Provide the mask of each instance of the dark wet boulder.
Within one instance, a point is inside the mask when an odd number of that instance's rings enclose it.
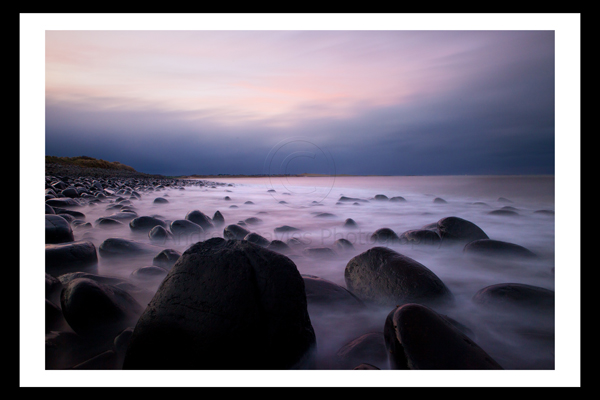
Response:
[[[67,187],[61,191],[61,194],[65,197],[71,198],[75,198],[80,197],[80,193],[78,192],[76,188],[72,187]]]
[[[62,215],[67,214],[79,219],[85,220],[87,216],[83,213],[79,211],[72,209],[63,208],[57,207],[53,207],[56,214]]]
[[[263,247],[268,247],[270,243],[270,241],[257,233],[253,232],[251,232],[242,239],[259,245]]]
[[[391,311],[386,318],[384,326],[384,336],[389,356],[389,364],[392,369],[434,370],[496,370],[503,369],[494,359],[472,340],[458,329],[445,318],[433,310],[421,304],[404,304]]]
[[[308,313],[303,280],[295,265],[289,258],[246,241],[213,238],[195,244],[185,251],[166,277],[138,321],[132,334],[123,365],[123,369],[202,370],[226,369],[230,370],[311,368],[314,364],[314,348],[316,340]]]
[[[316,218],[322,218],[327,219],[336,218],[338,217],[334,214],[326,212],[319,212],[321,213],[317,213],[313,216]]]
[[[72,367],[72,369],[77,370],[111,370],[118,369],[117,362],[117,356],[114,350],[110,349],[112,350],[107,350],[83,362]]]
[[[175,263],[181,255],[179,251],[172,249],[164,249],[157,255],[153,258],[152,264],[156,266],[160,267],[168,271]]]
[[[375,332],[371,332],[360,336],[347,343],[336,352],[336,369],[348,370],[355,369],[357,366],[365,363],[376,368],[367,368],[374,369],[386,370],[389,368],[388,363],[388,355],[385,340],[383,333]]]
[[[199,225],[189,220],[185,219],[179,219],[171,222],[170,226],[170,230],[173,235],[175,239],[192,235],[196,236],[197,240],[201,240],[201,237],[205,230]]]
[[[488,212],[487,214],[489,215],[502,216],[519,216],[519,213],[516,211],[508,209],[496,209],[498,210],[493,210]]]
[[[212,221],[215,226],[216,227],[220,227],[224,225],[225,223],[225,221],[223,215],[217,210],[214,214],[212,220]]]
[[[354,228],[358,227],[357,223],[351,218],[347,218],[345,221],[343,226],[346,228]]]
[[[277,239],[272,241],[271,241],[269,245],[268,244],[267,249],[284,254],[288,254],[292,252],[292,250],[289,246],[289,245],[282,241]]]
[[[200,226],[205,230],[208,230],[214,228],[214,224],[210,217],[198,210],[194,210],[186,213],[185,219],[190,221]]]
[[[441,239],[439,235],[436,230],[424,229],[417,229],[413,230],[409,230],[404,232],[398,237],[401,244],[417,245],[438,245],[441,243]]]
[[[56,214],[54,210],[50,205],[46,204],[45,205],[45,214]]]
[[[263,220],[259,218],[255,217],[250,217],[246,219],[245,218],[244,222],[249,225],[259,225],[263,223]]]
[[[310,258],[319,259],[333,259],[336,257],[336,253],[330,248],[326,247],[311,247],[309,248],[305,248],[302,252],[303,255]]]
[[[370,239],[372,243],[377,243],[384,244],[386,243],[391,244],[395,244],[399,242],[399,238],[397,234],[393,230],[389,228],[380,228],[371,235]]]
[[[374,196],[374,200],[381,201],[389,201],[389,198],[385,195],[382,194],[378,194]]]
[[[400,196],[394,196],[389,199],[390,202],[406,202],[406,199],[404,197]]]
[[[72,228],[68,221],[64,218],[58,215],[52,214],[45,214],[45,244],[54,244],[59,243],[70,242],[74,241],[74,237]]]
[[[438,197],[436,197],[435,199],[434,197],[433,203],[438,204],[445,204],[448,202],[442,198]]]
[[[52,331],[45,334],[45,370],[59,370],[69,369],[80,363],[84,362],[89,359],[102,352],[107,350],[107,346],[103,344],[90,343],[90,341],[69,330],[67,331]]]
[[[143,255],[147,255],[156,254],[162,250],[159,247],[133,240],[115,237],[117,238],[108,238],[101,243],[98,249],[100,256],[105,258],[114,257],[133,257]]]
[[[436,224],[437,230],[444,244],[452,244],[456,243],[463,244],[476,240],[483,239],[489,239],[488,235],[478,226],[472,222],[455,216],[441,218]]]
[[[158,197],[153,200],[153,204],[157,205],[160,204],[165,204],[169,203],[168,199],[167,199],[163,197]]]
[[[145,266],[136,269],[130,274],[130,278],[138,282],[154,282],[162,280],[166,276],[168,271],[158,266]]]
[[[70,272],[85,271],[89,272],[97,270],[98,258],[96,248],[93,242],[84,240],[72,242],[55,244],[45,244],[45,271],[52,276],[57,277],[62,274]]]
[[[481,306],[499,309],[518,309],[535,311],[538,313],[554,313],[555,303],[555,295],[554,291],[544,288],[532,285],[517,283],[501,283],[488,286],[481,289],[473,296],[472,301]]]
[[[440,304],[452,301],[453,295],[443,282],[429,269],[415,260],[385,247],[374,247],[356,256],[349,261],[345,269],[346,288],[364,301],[371,302],[382,305],[397,305],[407,303]]]
[[[373,365],[368,363],[362,363],[360,364],[354,368],[352,369],[355,370],[379,370],[381,369]]]
[[[554,216],[555,214],[554,210],[542,209],[534,211],[534,214],[546,215],[550,216]]]
[[[304,281],[306,297],[309,307],[327,307],[327,310],[342,307],[351,311],[365,308],[365,303],[345,288],[333,282],[313,275],[301,275]]]
[[[223,235],[225,239],[234,240],[243,240],[250,232],[250,231],[243,227],[239,225],[235,224],[229,224],[224,230]]]
[[[535,258],[536,254],[524,247],[513,243],[490,239],[480,239],[467,243],[463,249],[463,253],[471,255],[476,255],[490,257],[503,257],[526,258]]]
[[[152,228],[148,233],[149,240],[156,244],[164,244],[168,241],[173,239],[172,233],[163,226],[157,225]]]
[[[45,276],[45,298],[49,300],[55,304],[60,304],[60,294],[62,290],[62,284],[58,278],[53,276],[46,273]]]
[[[285,225],[277,227],[274,230],[275,233],[280,233],[291,232],[300,231],[300,229],[291,226]]]
[[[56,214],[65,219],[70,224],[74,226],[85,223],[85,220],[77,219],[72,215],[70,214]]]
[[[368,202],[368,200],[357,198],[353,198],[345,196],[341,196],[338,200],[338,202]]]
[[[353,250],[354,248],[353,244],[348,240],[343,238],[339,238],[341,239],[337,239],[334,243],[334,245],[338,251],[344,252],[349,250]]]
[[[166,229],[167,225],[166,222],[158,218],[150,216],[140,216],[133,219],[129,222],[129,227],[133,232],[146,234],[152,230],[156,226],[160,226]]]
[[[61,306],[65,320],[74,331],[83,337],[93,337],[114,338],[120,331],[133,324],[143,310],[139,303],[126,291],[111,285],[102,284],[94,280],[86,278],[76,278],[66,284],[61,294]]]
[[[76,272],[64,274],[59,276],[58,279],[64,288],[69,282],[75,279],[82,278],[90,279],[102,284],[114,286],[118,288],[126,291],[131,294],[136,294],[141,292],[141,289],[137,286],[133,284],[128,280],[123,278],[107,275],[100,275],[92,273],[84,272]]]
[[[65,197],[61,197],[63,198],[54,198],[46,200],[45,203],[46,204],[54,208],[59,207],[59,208],[74,207],[79,207],[82,205],[76,200],[71,198]]]
[[[51,331],[58,330],[62,327],[64,327],[64,319],[60,307],[53,302],[46,298],[45,301],[45,332],[47,333]]]
[[[126,352],[127,347],[129,344],[133,331],[133,327],[128,327],[119,333],[114,339],[112,348],[115,352],[117,356],[117,368],[122,369],[123,362]]]
[[[108,229],[115,229],[119,228],[123,226],[122,222],[116,219],[106,217],[102,217],[95,221],[95,226],[98,228],[110,230]]]

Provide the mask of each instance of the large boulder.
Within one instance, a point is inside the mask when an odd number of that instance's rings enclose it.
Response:
[[[472,241],[482,239],[489,239],[488,235],[478,226],[472,222],[455,216],[446,217],[439,220],[436,225],[438,234],[444,244],[465,244]]]
[[[198,210],[194,210],[187,213],[185,219],[190,221],[200,226],[205,230],[211,229],[215,226],[210,217]]]
[[[46,200],[45,203],[46,204],[54,208],[54,207],[58,207],[62,208],[67,207],[80,207],[81,205],[79,202],[71,198],[65,197],[61,197],[63,198],[54,198]]]
[[[154,226],[148,233],[149,240],[153,243],[160,244],[160,245],[165,244],[169,241],[174,240],[173,234],[168,230],[162,226]]]
[[[267,248],[270,250],[284,254],[289,254],[293,251],[292,250],[286,243],[280,240],[274,239],[276,240],[271,241]]]
[[[86,278],[76,278],[66,284],[61,294],[61,306],[65,320],[76,333],[84,337],[113,338],[121,331],[134,323],[142,310],[140,304],[127,292],[114,286],[100,283],[94,280]]]
[[[200,240],[204,233],[204,229],[199,225],[189,220],[185,219],[179,219],[171,222],[170,226],[170,230],[173,235],[174,239],[179,239],[191,237],[194,237]]]
[[[70,242],[74,241],[74,237],[72,228],[68,221],[64,218],[58,215],[54,214],[45,214],[45,243],[50,244],[62,243],[66,242]]]
[[[410,230],[403,232],[399,237],[400,244],[417,245],[430,245],[439,246],[442,240],[436,230],[424,229],[416,229],[414,230]]]
[[[157,255],[153,259],[152,264],[156,266],[160,267],[168,271],[175,263],[182,254],[176,250],[172,249],[164,249]]]
[[[370,239],[372,243],[389,244],[395,244],[399,243],[399,238],[397,234],[393,230],[389,228],[380,228],[371,235]]]
[[[268,247],[270,243],[270,241],[259,234],[254,232],[252,232],[245,236],[243,240],[245,240],[259,245],[263,247]]]
[[[100,244],[98,251],[100,255],[105,258],[114,257],[133,257],[143,255],[158,254],[162,249],[159,247],[129,239],[121,238],[108,238]]]
[[[193,245],[184,252],[165,278],[140,318],[131,337],[123,365],[123,369],[288,369],[312,367],[316,340],[308,313],[303,279],[292,261],[287,257],[246,241],[213,238]]]
[[[384,336],[389,358],[390,368],[395,369],[434,370],[494,370],[503,369],[494,359],[472,340],[452,324],[448,319],[422,304],[405,304],[394,309],[388,314],[384,326]]]
[[[69,369],[80,363],[81,363],[107,349],[104,343],[98,344],[83,337],[74,332],[69,330],[65,331],[51,331],[45,335],[45,370]]]
[[[223,235],[225,239],[234,240],[243,240],[247,235],[251,233],[250,231],[243,227],[239,225],[235,224],[231,224],[224,228]]]
[[[93,272],[97,270],[98,258],[96,248],[92,242],[83,240],[65,243],[53,244],[45,244],[45,269],[48,274],[55,277],[66,273],[82,271],[85,272]]]
[[[489,257],[518,258],[535,258],[536,254],[524,247],[513,243],[490,239],[480,239],[467,243],[463,249],[463,252],[469,255],[475,255]]]
[[[129,222],[130,229],[134,232],[142,233],[146,234],[150,232],[155,226],[160,226],[166,229],[167,225],[166,222],[158,218],[150,216],[140,216],[133,219]]]
[[[354,369],[362,364],[367,364],[381,370],[389,370],[388,357],[384,335],[378,332],[371,332],[360,336],[343,345],[336,353],[336,359],[337,369],[343,369],[345,370]]]
[[[309,275],[302,275],[304,281],[306,296],[309,307],[313,306],[324,307],[328,309],[340,308],[354,311],[358,309],[364,309],[365,305],[361,300],[345,288],[335,283],[317,276]]]
[[[540,313],[554,314],[555,302],[555,293],[551,290],[537,286],[519,283],[501,283],[484,287],[477,292],[472,299],[474,303],[484,307],[499,309],[528,310]]]
[[[126,279],[115,276],[92,274],[94,273],[80,272],[74,272],[61,275],[57,278],[62,286],[60,287],[65,287],[70,281],[80,278],[84,278],[93,280],[101,284],[114,286],[127,292],[131,294],[138,294],[143,290]]]
[[[225,221],[223,215],[217,210],[214,214],[212,220],[213,223],[215,227],[220,227],[224,225],[225,223]]]
[[[46,298],[45,301],[45,332],[47,333],[54,330],[59,330],[63,327],[64,323],[64,319],[60,307],[53,302]]]
[[[60,302],[60,294],[62,290],[62,283],[58,278],[53,276],[46,273],[45,276],[45,298],[58,305]]]
[[[347,288],[364,301],[389,306],[393,306],[406,303],[445,303],[453,299],[453,295],[444,283],[429,269],[415,260],[386,247],[374,247],[356,256],[349,261],[345,269],[345,279]]]

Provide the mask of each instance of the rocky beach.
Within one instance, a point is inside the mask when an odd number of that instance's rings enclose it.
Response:
[[[47,165],[45,188],[46,369],[139,370],[478,370],[483,369],[554,370],[554,245],[553,180],[514,178],[506,180],[460,179],[453,181],[454,191],[445,190],[448,185],[426,179],[383,177],[380,181],[343,178],[331,184],[324,178],[297,178],[298,185],[276,186],[266,179],[180,179],[132,172]],[[312,186],[326,190],[326,197],[301,189]],[[439,194],[424,191],[437,185]]]

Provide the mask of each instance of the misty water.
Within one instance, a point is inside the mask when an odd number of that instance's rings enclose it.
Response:
[[[370,240],[371,233],[386,226],[400,235],[404,231],[420,228],[449,216],[459,217],[477,224],[490,238],[521,245],[537,254],[536,259],[484,260],[466,256],[459,247],[420,246],[396,244],[387,246],[423,264],[440,278],[452,292],[456,301],[451,305],[434,309],[464,325],[469,336],[505,369],[554,369],[554,326],[541,324],[534,314],[520,313],[498,314],[474,304],[471,299],[477,291],[489,285],[501,283],[522,283],[553,290],[555,285],[554,266],[555,261],[554,176],[531,176],[349,177],[275,177],[214,179],[225,185],[189,186],[141,193],[141,199],[129,199],[137,214],[157,216],[167,221],[183,219],[189,211],[199,210],[211,217],[219,210],[225,218],[225,226],[256,216],[263,222],[245,227],[270,240],[287,240],[292,237],[300,238],[307,247],[331,247],[337,255],[330,259],[317,259],[305,256],[300,250],[290,255],[301,274],[317,276],[345,287],[344,269],[351,258],[379,244]],[[346,343],[368,332],[382,332],[385,319],[391,308],[370,306],[364,311],[349,314],[321,308],[308,308],[317,339],[318,369],[330,369],[336,352]],[[110,229],[75,230],[75,240],[91,240],[98,248],[106,238],[123,237],[157,246],[157,251],[168,248],[183,252],[194,242],[212,237],[223,237],[223,227],[207,232],[201,237],[180,238],[160,244],[151,243],[147,234],[134,234],[127,223]],[[152,256],[121,260],[99,256],[98,274],[130,279],[134,270],[152,264]],[[80,208],[89,223],[112,214],[106,209],[111,203],[105,202]],[[147,304],[160,282],[132,280],[137,285],[145,285],[144,294],[134,294],[142,304]],[[334,241],[341,238],[349,240],[355,248],[343,252],[335,248]],[[510,206],[516,215],[493,215],[488,212]],[[400,196],[406,201],[376,201],[375,195]],[[277,234],[273,229],[283,225],[297,227],[298,231]],[[351,217],[359,227],[352,229],[344,228],[344,221]],[[369,201],[338,202],[342,196]],[[155,197],[164,197],[169,203],[153,204]],[[326,219],[320,213],[334,214]],[[553,211],[546,213],[535,212],[541,210]],[[439,197],[446,202],[434,201]]]

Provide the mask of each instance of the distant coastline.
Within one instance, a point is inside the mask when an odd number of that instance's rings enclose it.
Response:
[[[45,156],[46,174],[53,175],[82,175],[105,176],[131,176],[184,179],[228,179],[251,178],[286,177],[371,177],[391,176],[416,177],[424,175],[393,175],[371,174],[337,174],[333,175],[329,174],[308,173],[294,174],[274,174],[270,175],[264,174],[192,174],[178,175],[150,174],[138,171],[132,167],[121,163],[117,161],[107,161],[86,156],[70,157]],[[519,176],[524,177],[528,176],[535,177],[554,177],[554,174],[486,174],[481,175],[473,174],[438,175],[440,176],[477,176],[481,177],[488,176],[498,177],[502,176],[511,177]]]
[[[365,176],[382,176],[380,175],[362,175],[340,174],[332,175],[324,174],[305,173],[301,174],[287,174],[283,175],[279,174],[274,174],[270,175],[264,174],[256,174],[252,175],[248,174],[229,174],[207,175],[201,175],[197,174],[189,175],[177,176],[177,178],[184,179],[194,179],[217,178],[250,178],[273,177],[329,177],[333,176],[338,177],[346,176],[344,177]]]

